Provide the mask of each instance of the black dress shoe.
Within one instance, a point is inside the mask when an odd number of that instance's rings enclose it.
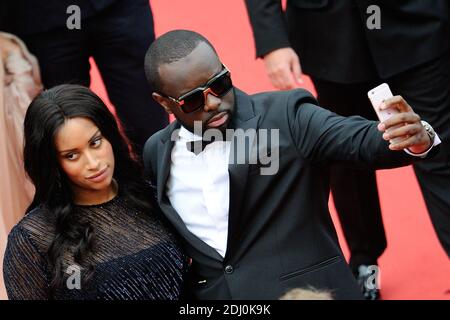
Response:
[[[377,271],[378,265],[372,265],[370,266],[366,265],[359,265],[355,276],[362,291],[365,300],[380,300],[379,279],[379,275]]]

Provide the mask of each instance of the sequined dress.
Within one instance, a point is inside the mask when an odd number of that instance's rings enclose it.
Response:
[[[178,300],[182,294],[182,284],[187,266],[185,257],[174,235],[157,214],[143,212],[133,207],[128,199],[118,194],[114,199],[100,205],[84,206],[76,206],[75,212],[90,223],[95,233],[95,251],[88,256],[87,261],[91,267],[90,280],[85,283],[76,277],[83,274],[78,265],[73,263],[73,255],[65,254],[63,267],[67,274],[64,284],[55,290],[50,290],[51,274],[47,258],[47,251],[54,236],[54,219],[45,209],[34,209],[23,218],[13,229],[9,235],[4,261],[4,277],[9,299],[27,299],[128,300]]]

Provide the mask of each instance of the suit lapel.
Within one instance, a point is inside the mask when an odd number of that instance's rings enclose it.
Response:
[[[161,157],[158,157],[162,163],[158,164],[159,168],[157,178],[157,188],[158,200],[160,203],[165,194],[165,190],[167,181],[169,176],[171,163],[171,153],[174,145],[174,141],[172,141],[171,137],[175,130],[179,129],[180,125],[174,122],[170,126],[168,131],[168,135],[162,137],[159,142],[158,149],[158,154],[161,154]]]
[[[238,245],[238,236],[242,233],[238,230],[240,225],[239,221],[243,219],[242,214],[242,207],[243,201],[246,191],[246,187],[249,168],[249,164],[251,149],[254,145],[255,135],[249,135],[249,144],[245,144],[245,149],[242,145],[242,141],[234,134],[232,142],[230,155],[229,174],[230,188],[229,211],[228,236],[226,258],[233,254],[236,245]],[[255,115],[251,101],[248,95],[235,88],[235,114],[231,127],[236,133],[240,129],[245,132],[248,130],[256,132],[260,116]],[[235,153],[233,158],[233,149],[235,152],[238,148],[239,154]],[[245,150],[244,154],[241,153]],[[238,157],[239,161],[236,161]]]

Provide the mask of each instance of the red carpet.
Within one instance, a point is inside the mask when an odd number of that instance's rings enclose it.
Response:
[[[381,270],[381,292],[384,299],[443,299],[450,300],[450,266],[448,258],[439,243],[433,229],[416,179],[411,167],[378,172],[379,189],[388,243],[388,247],[379,262]],[[236,86],[250,93],[273,90],[265,74],[263,63],[259,60],[255,60],[252,36],[243,1],[239,0],[222,1],[200,0],[187,1],[179,0],[151,0],[154,16],[157,35],[173,29],[189,29],[199,32],[208,38],[216,48],[223,61],[230,69]],[[93,68],[93,89],[107,100],[106,95],[97,70]],[[344,251],[347,256],[347,250],[330,200],[330,205]],[[309,79],[305,84],[305,89],[314,90]]]

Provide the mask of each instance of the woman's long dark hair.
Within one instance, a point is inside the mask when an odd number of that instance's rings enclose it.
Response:
[[[64,278],[63,265],[63,259],[64,253],[69,252],[73,253],[74,262],[84,268],[91,269],[86,263],[86,258],[95,248],[95,234],[90,224],[76,216],[73,203],[74,196],[67,177],[58,162],[54,136],[66,120],[77,117],[83,117],[92,121],[99,129],[101,133],[112,145],[115,161],[114,178],[119,185],[121,194],[139,208],[150,211],[153,207],[151,192],[143,177],[141,167],[130,155],[130,150],[119,130],[116,120],[101,99],[88,88],[77,85],[60,85],[48,90],[44,91],[32,101],[25,116],[24,127],[25,144],[24,149],[24,159],[25,169],[34,184],[36,191],[33,201],[27,211],[40,206],[55,216],[55,236],[48,250],[48,259],[53,269],[53,275],[51,289],[56,289],[61,286]]]

